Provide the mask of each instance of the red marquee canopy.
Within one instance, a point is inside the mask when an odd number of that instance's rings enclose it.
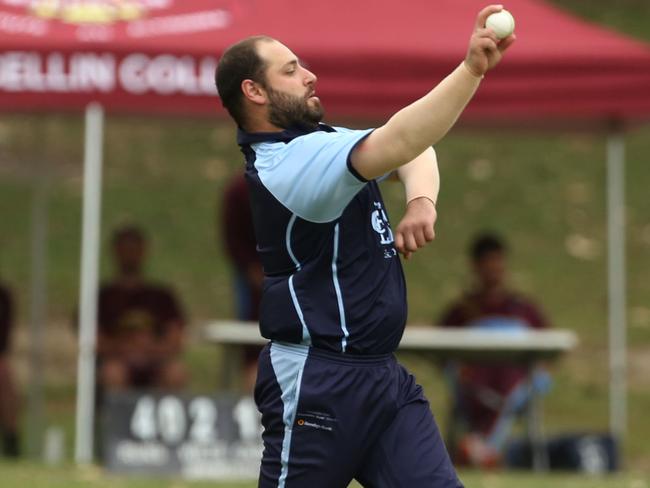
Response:
[[[248,35],[263,33],[276,37],[293,49],[319,77],[318,90],[329,115],[373,117],[388,115],[428,91],[463,58],[476,13],[488,0],[411,0],[405,3],[383,0],[330,0],[324,3],[293,0],[0,0],[0,110],[80,110],[90,101],[99,101],[107,111],[212,115],[221,111],[213,81],[216,61],[226,46]],[[464,119],[482,122],[546,120],[594,121],[647,118],[650,113],[650,48],[646,45],[572,17],[543,2],[531,0],[508,0],[506,7],[516,16],[518,41],[498,70],[488,75],[477,97],[470,105]]]

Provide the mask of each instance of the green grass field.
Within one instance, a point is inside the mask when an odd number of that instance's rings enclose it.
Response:
[[[471,131],[458,129],[437,146],[443,180],[436,242],[405,265],[409,287],[410,323],[434,323],[443,305],[467,285],[469,280],[464,253],[468,238],[479,229],[496,229],[512,242],[512,282],[539,301],[556,327],[575,329],[581,340],[580,348],[552,368],[556,386],[546,401],[545,421],[548,433],[606,429],[608,424],[607,381],[605,167],[605,138],[603,133],[579,132]],[[241,156],[234,144],[234,129],[224,121],[155,119],[142,117],[109,117],[106,129],[102,235],[104,244],[115,226],[125,222],[140,222],[154,239],[149,272],[153,278],[174,283],[190,314],[192,341],[186,355],[193,374],[193,390],[210,391],[218,383],[218,350],[195,340],[202,321],[233,316],[228,266],[220,250],[216,219],[219,195],[229,176],[240,166]],[[71,453],[74,408],[75,348],[70,323],[78,292],[83,122],[79,115],[0,115],[0,279],[10,284],[18,296],[19,332],[14,349],[19,381],[26,395],[31,380],[26,369],[30,271],[30,220],[33,191],[40,176],[47,183],[49,207],[48,266],[48,306],[45,425],[62,426],[66,432],[67,452]],[[650,126],[627,131],[627,217],[629,361],[629,435],[623,447],[627,472],[650,473],[650,424],[645,420],[650,409],[650,212],[649,186]],[[0,487],[124,487],[245,486],[119,479],[107,476],[97,469],[43,468],[34,464],[0,464]],[[640,38],[650,40],[650,3],[646,0],[554,0],[556,4]],[[495,488],[555,486],[573,488],[646,488],[649,481],[640,473],[604,479],[465,473],[466,486]],[[446,391],[435,365],[408,356],[404,359],[423,385],[442,428],[445,424]],[[385,184],[384,192],[394,224],[403,210],[400,186]],[[110,261],[104,256],[101,267],[104,277],[110,274]]]
[[[212,482],[187,482],[178,480],[128,479],[108,475],[96,467],[79,468],[72,466],[61,468],[46,468],[30,464],[0,465],[0,474],[3,488],[23,487],[52,488],[198,488],[254,488],[257,483],[249,482],[216,483]],[[561,488],[647,488],[649,479],[641,474],[611,477],[580,477],[573,475],[543,475],[532,477],[528,474],[513,474],[462,472],[461,477],[465,485],[472,488],[546,488],[550,487]],[[360,484],[352,483],[350,488],[359,488]]]

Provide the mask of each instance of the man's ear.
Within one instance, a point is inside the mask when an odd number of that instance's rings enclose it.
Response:
[[[261,105],[265,104],[267,100],[267,95],[265,90],[260,84],[249,79],[247,79],[242,81],[241,88],[245,98],[256,104]]]

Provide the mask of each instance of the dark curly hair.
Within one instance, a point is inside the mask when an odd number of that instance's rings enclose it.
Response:
[[[494,252],[507,253],[507,247],[503,239],[499,236],[493,233],[489,233],[485,232],[475,237],[472,242],[469,249],[469,253],[473,261],[479,261],[486,255]]]

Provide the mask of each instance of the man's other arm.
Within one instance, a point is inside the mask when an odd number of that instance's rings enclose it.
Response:
[[[404,185],[406,197],[406,212],[396,229],[395,244],[396,248],[408,259],[412,253],[423,247],[435,237],[434,227],[437,216],[435,205],[440,187],[440,181],[436,154],[433,148],[429,148],[419,156],[409,163],[397,169],[397,175]]]

